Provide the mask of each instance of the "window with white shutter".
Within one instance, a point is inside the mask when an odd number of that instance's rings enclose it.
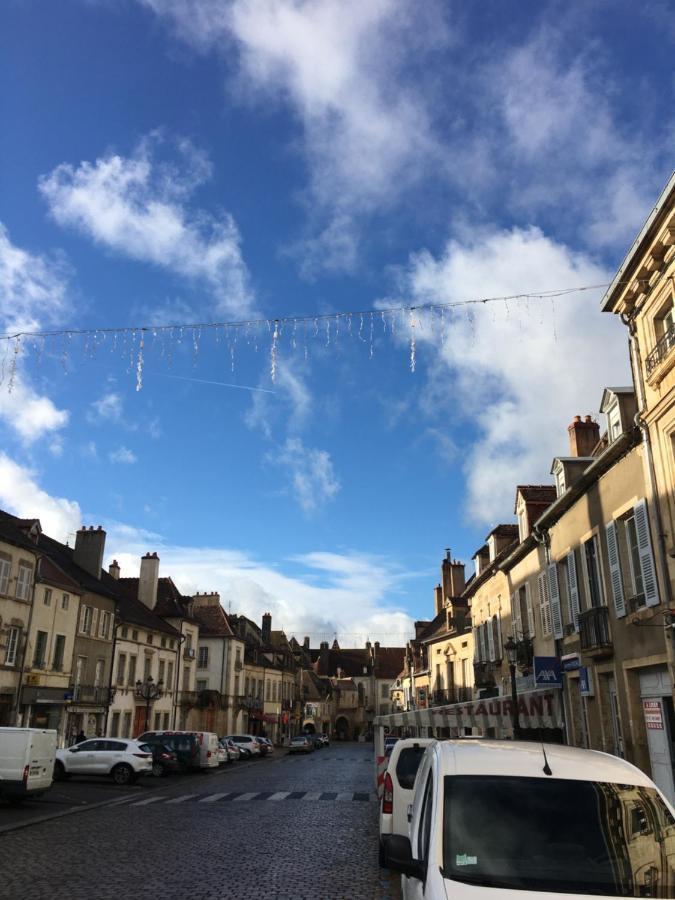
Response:
[[[503,656],[502,648],[503,646],[501,620],[501,614],[499,611],[495,617],[495,654],[497,660],[501,660]]]
[[[654,606],[660,602],[652,549],[649,521],[647,509],[646,500],[642,499],[635,504],[634,513],[636,531],[642,576],[642,580],[646,606]]]
[[[565,559],[565,565],[570,621],[573,625],[575,633],[579,631],[579,618],[580,610],[578,581],[577,576],[575,551],[571,551]]]
[[[531,593],[531,588],[529,582],[524,585],[527,615],[528,631],[528,636],[533,640],[536,634],[535,623],[535,619]]]
[[[30,592],[32,580],[32,567],[20,562],[18,569],[18,573],[16,585],[16,598],[22,600],[28,600],[30,596]]]
[[[605,525],[610,577],[614,605],[617,619],[626,615],[626,608],[622,577],[619,550],[618,533],[616,523],[612,520]]]
[[[487,633],[488,649],[489,656],[488,657],[489,661],[495,661],[495,654],[494,637],[492,625],[491,621],[485,623],[485,629]]]
[[[518,640],[523,631],[521,617],[521,612],[519,592],[515,591],[511,596],[512,628],[512,632],[514,640]]]
[[[0,594],[7,594],[9,590],[9,585],[11,570],[11,557],[5,554],[0,554]]]
[[[562,638],[563,634],[562,619],[557,568],[556,562],[549,564],[548,570],[548,574],[550,605],[551,617],[553,636],[557,639]]]
[[[478,627],[474,627],[473,631],[474,639],[474,663],[480,663],[481,661],[480,644]],[[247,695],[248,690],[244,691]]]
[[[548,578],[545,571],[538,576],[538,585],[539,601],[540,617],[542,628],[542,633],[545,638],[551,635],[551,614],[549,598]]]
[[[5,650],[5,665],[10,666],[14,666],[16,663],[17,651],[19,639],[20,629],[16,627],[10,627],[8,632]]]

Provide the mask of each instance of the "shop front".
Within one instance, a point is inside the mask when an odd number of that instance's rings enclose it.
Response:
[[[57,744],[62,747],[66,738],[66,717],[65,713],[69,695],[63,688],[53,687],[27,686],[22,689],[21,699],[22,711],[22,721],[26,727],[52,729],[57,731]]]
[[[643,669],[640,673],[640,694],[651,767],[651,777],[671,802],[675,802],[675,779],[673,774],[675,754],[675,718],[672,694],[672,683],[666,666],[656,666]]]

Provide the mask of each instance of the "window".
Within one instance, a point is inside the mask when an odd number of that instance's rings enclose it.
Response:
[[[47,632],[41,631],[37,631],[33,664],[34,668],[42,669],[45,665],[45,656],[46,652],[48,635]]]
[[[586,569],[588,593],[591,607],[598,607],[604,605],[604,595],[602,587],[599,553],[597,535],[592,535],[594,536],[584,543],[584,554],[586,565]]]
[[[169,713],[164,711],[163,716],[163,730],[167,730],[169,727]]]
[[[466,658],[461,660],[461,681],[462,687],[466,687],[470,686],[470,683],[468,669],[469,662]]]
[[[3,553],[0,553],[0,594],[8,594],[9,582],[11,570],[11,557]]]
[[[84,606],[81,608],[80,621],[80,631],[85,634],[90,635],[92,623],[93,609],[89,606]]]
[[[191,668],[188,666],[186,666],[183,671],[183,691],[189,691],[190,689]]]
[[[159,660],[158,669],[158,681],[164,682],[165,670],[166,665],[165,660]]]
[[[239,696],[239,675],[235,675],[234,680],[234,694],[235,696]]]
[[[167,685],[169,690],[174,690],[174,665],[173,661],[169,661],[167,668]]]
[[[120,653],[118,659],[116,679],[116,685],[124,685],[124,680],[126,667],[126,663],[127,657],[126,653]]]
[[[381,683],[381,699],[388,699],[389,695],[389,687],[390,687],[388,683]],[[438,679],[440,682],[440,675]]]
[[[16,661],[17,651],[20,629],[17,627],[9,627],[5,650],[5,665],[10,666],[15,665]]]
[[[126,639],[128,636],[128,627],[126,626],[122,626],[120,635],[122,639]]]
[[[154,729],[156,730],[160,730],[161,724],[160,726],[161,720],[161,714],[160,712],[156,712],[154,716]]]
[[[197,667],[202,669],[208,667],[209,648],[203,645],[199,647],[198,656],[198,660]]]
[[[112,716],[111,733],[110,731],[112,737],[119,737],[120,717],[120,712],[114,712]]]
[[[625,535],[628,552],[628,558],[632,590],[634,597],[644,600],[644,591],[640,560],[640,553],[638,543],[636,526],[634,513],[625,520]]]
[[[196,691],[207,691],[208,682],[206,679],[198,679],[196,682]]]
[[[186,632],[186,649],[189,650],[192,648],[192,633],[190,632]]]
[[[266,695],[265,699],[270,702],[271,696],[271,682],[267,680],[266,687]]]
[[[127,683],[132,686],[135,684],[136,678],[136,674],[137,656],[130,656],[129,659],[128,674]]]
[[[52,667],[53,671],[61,671],[63,667],[64,654],[65,650],[65,643],[66,639],[64,635],[58,634],[55,637]]]
[[[109,635],[111,615],[107,610],[101,613],[99,629],[99,636],[105,639],[108,639]]]
[[[574,632],[578,632],[579,628],[579,618],[580,610],[575,551],[571,551],[560,563],[563,570],[563,582],[567,598],[567,608],[568,622]]]
[[[124,712],[123,717],[122,737],[126,737],[127,738],[131,736],[131,720],[132,716],[131,712]]]
[[[395,773],[399,783],[400,787],[406,790],[412,790],[414,785],[415,777],[422,759],[426,750],[425,746],[416,745],[411,747],[403,749],[400,753],[397,761]]]
[[[130,638],[134,641],[138,641],[139,634],[137,629],[133,629],[132,632],[132,638]]]
[[[75,685],[78,686],[82,683],[86,669],[87,658],[83,656],[78,656],[76,661],[75,680]],[[73,698],[77,700],[77,697]]]
[[[613,406],[611,407],[607,414],[608,432],[608,436],[610,443],[618,438],[621,434],[623,430],[621,421],[620,408],[618,402]]]
[[[539,609],[542,634],[545,637],[549,637],[552,632],[551,609],[549,595],[549,588],[547,575],[544,571],[538,577]]]
[[[154,636],[153,634],[149,632],[147,635],[147,643],[149,644],[153,644]]]
[[[44,593],[43,601],[45,606],[51,606],[52,594],[52,590],[48,588],[45,588]]]
[[[103,675],[105,664],[105,659],[99,658],[96,663],[95,670],[94,683],[94,687],[101,687],[103,683]]]
[[[163,636],[161,638],[161,646],[162,648],[166,648],[166,638],[167,637]]]
[[[664,350],[669,348],[675,341],[675,330],[673,300],[671,296],[661,309],[654,320],[656,339],[666,338],[666,346]]]
[[[144,661],[143,675],[143,679],[146,680],[150,677],[151,673],[151,669],[152,659],[150,656],[145,656]]]
[[[28,600],[29,598],[32,579],[32,567],[20,561],[19,566],[16,587],[16,597],[21,600]]]
[[[63,593],[61,603],[61,607],[64,611],[68,610],[69,606],[69,594],[67,593]]]
[[[553,473],[554,475],[557,496],[559,497],[566,491],[564,467],[559,462]]]

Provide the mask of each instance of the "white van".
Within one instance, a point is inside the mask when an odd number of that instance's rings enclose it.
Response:
[[[57,732],[53,730],[28,728],[0,727],[0,797],[11,802],[19,802],[25,798],[39,796],[51,787],[54,768],[57,738]]]
[[[140,735],[137,739],[141,743],[146,739],[153,737],[160,737],[163,735],[190,734],[195,736],[198,742],[200,751],[200,768],[218,768],[219,764],[219,745],[217,733],[182,730],[168,730],[166,731],[147,731]]]

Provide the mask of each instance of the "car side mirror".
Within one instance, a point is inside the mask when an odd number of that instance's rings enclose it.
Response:
[[[424,862],[413,859],[410,841],[407,837],[400,835],[390,835],[385,844],[385,866],[392,870],[413,878],[424,880],[425,871]]]

